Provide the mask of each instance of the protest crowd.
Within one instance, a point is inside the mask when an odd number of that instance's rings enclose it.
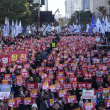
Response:
[[[0,36],[0,110],[106,110],[104,109],[110,110],[110,69],[110,53],[109,49],[102,49],[100,50],[96,48],[97,43],[102,45],[103,41],[97,42],[95,40],[99,35],[95,35],[94,37],[83,34],[83,35],[79,34],[63,33],[58,34],[54,33],[54,35],[50,35],[47,37],[35,38],[37,37],[28,37],[24,35],[13,38],[10,36],[6,37]]]

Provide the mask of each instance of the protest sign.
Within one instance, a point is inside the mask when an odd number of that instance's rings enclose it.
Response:
[[[108,99],[106,99],[105,102],[105,107],[108,107],[109,109],[110,105],[110,100]]]
[[[23,105],[32,105],[33,103],[33,98],[31,97],[24,97],[26,98],[21,98],[21,103],[22,101]]]
[[[37,89],[35,90],[31,90],[29,91],[30,97],[36,98],[38,94],[38,90]]]
[[[58,92],[58,96],[61,98],[62,97],[66,97],[67,93],[67,90],[59,90]]]
[[[70,90],[68,89],[72,89],[72,83],[63,83],[63,89]]]
[[[84,90],[83,88],[82,95],[83,99],[92,99],[94,96],[94,90]]]
[[[36,83],[26,83],[26,88],[29,90],[38,88],[38,84]]]
[[[78,100],[76,100],[76,95],[71,95],[73,96],[66,96],[66,103],[74,103]]]
[[[18,59],[18,52],[10,52],[10,61],[12,62],[16,62]]]
[[[2,67],[3,65],[4,64],[8,64],[9,62],[9,55],[2,55],[0,56],[1,62]]]
[[[42,87],[43,90],[48,90],[49,88],[49,83],[50,82],[47,81],[43,82]]]
[[[17,104],[21,104],[21,97],[15,97],[16,101],[17,99]]]
[[[47,100],[48,106],[53,106],[55,102],[58,102],[58,98],[53,98],[55,99],[49,99]]]
[[[24,86],[24,79],[17,79],[16,81],[16,85],[22,86],[23,84]]]
[[[84,110],[94,110],[95,108],[95,103],[83,103]]]
[[[0,86],[1,88],[1,92],[11,92],[11,85],[2,85]]]
[[[24,51],[20,51],[19,54],[19,60],[23,62],[21,63],[26,63],[27,59],[28,52]]]
[[[4,100],[2,99],[7,98],[8,99],[10,95],[10,92],[0,92],[0,100]]]
[[[15,108],[17,107],[17,100],[15,99],[9,99],[8,102],[8,106]]]

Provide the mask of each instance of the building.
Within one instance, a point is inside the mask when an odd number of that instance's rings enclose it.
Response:
[[[97,8],[100,6],[102,6],[106,7],[107,11],[106,15],[110,14],[110,8],[108,4],[108,0],[90,0],[90,11],[94,14],[96,19],[99,17],[101,20],[103,16],[101,12],[99,12]]]
[[[72,14],[76,11],[83,10],[83,1],[81,0],[65,0],[65,14],[67,18],[70,18]]]
[[[90,0],[83,0],[83,11],[89,11],[90,9]]]

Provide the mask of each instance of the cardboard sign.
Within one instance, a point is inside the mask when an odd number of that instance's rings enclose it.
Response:
[[[25,105],[32,105],[33,103],[33,98],[31,97],[24,97],[26,98],[22,98],[21,100],[24,106]]]
[[[9,62],[9,55],[2,55],[0,56],[1,62],[2,67],[3,65],[4,64],[8,64]]]
[[[74,103],[78,100],[76,100],[76,95],[71,95],[73,96],[66,96],[66,103]]]
[[[76,82],[77,81],[77,77],[69,77],[70,82]]]
[[[83,73],[84,77],[84,78],[89,79],[91,79],[93,77],[93,73]]]
[[[0,86],[1,88],[1,92],[11,92],[11,85],[2,85]]]
[[[63,83],[63,89],[69,90],[67,89],[72,89],[72,83]]]
[[[84,110],[94,110],[95,108],[95,103],[83,103]]]
[[[27,59],[28,52],[24,51],[20,51],[19,54],[19,60],[23,62],[24,63],[26,63]]]
[[[6,72],[6,68],[0,68],[0,72],[4,72],[2,73]]]
[[[58,98],[53,98],[55,99],[49,99],[47,100],[48,106],[53,106],[55,102],[58,102]]]
[[[38,90],[37,89],[35,90],[31,90],[29,91],[30,97],[36,98],[38,94]]]
[[[66,74],[68,77],[70,74],[74,75],[74,72],[71,72],[67,71]]]
[[[49,76],[48,74],[48,78],[54,79],[55,78],[54,74],[50,74]]]
[[[4,74],[4,79],[10,80],[11,78],[11,74]]]
[[[1,81],[1,85],[9,85],[9,81],[5,79]]]
[[[27,72],[21,72],[20,75],[24,77],[28,77],[29,75],[29,73]]]
[[[17,79],[16,81],[16,85],[22,86],[23,84],[24,86],[24,79]]]
[[[57,77],[57,81],[58,81],[62,83],[66,82],[65,81],[65,77]]]
[[[56,86],[56,90],[58,90],[62,89],[62,87],[61,83],[57,83],[55,84]]]
[[[15,69],[16,68],[9,68],[10,73],[14,73]]]
[[[16,62],[18,59],[18,52],[10,52],[10,61],[12,62]]]
[[[83,89],[87,87],[87,83],[83,82],[79,82],[78,81],[77,86],[79,89]]]
[[[83,88],[82,95],[83,99],[92,99],[94,96],[94,91],[92,90],[84,90]]]
[[[15,77],[16,81],[18,79],[23,79],[23,76],[19,75],[16,75]]]
[[[20,104],[21,104],[21,97],[15,97],[15,98],[17,101],[17,105]]]
[[[105,107],[109,108],[110,106],[110,100],[108,99],[106,99],[105,102]]]
[[[0,100],[4,100],[2,99],[7,98],[8,99],[10,95],[10,92],[0,92]]]
[[[15,108],[17,107],[17,100],[15,99],[9,99],[8,102],[8,106]]]
[[[29,69],[30,68],[30,64],[24,64],[24,68]]]
[[[33,89],[37,89],[38,88],[38,84],[36,83],[26,83],[26,88],[29,90]]]
[[[41,78],[44,79],[48,77],[48,75],[46,74],[41,74]]]
[[[104,78],[102,77],[96,77],[96,82],[103,82]]]
[[[56,71],[56,76],[63,77],[64,75],[64,71]]]
[[[72,86],[73,88],[77,88],[77,82],[72,82]]]
[[[66,97],[67,93],[67,90],[59,90],[58,93],[59,98],[64,97]]]
[[[48,81],[44,81],[46,82],[43,82],[42,87],[43,90],[48,90],[49,89],[49,85],[50,86]]]
[[[45,78],[44,81],[47,81],[51,82],[53,80],[50,78]]]
[[[54,84],[55,85],[51,85],[50,88],[51,92],[56,92],[56,85]]]

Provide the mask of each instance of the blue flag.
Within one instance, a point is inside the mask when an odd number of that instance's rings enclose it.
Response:
[[[93,16],[92,15],[91,26],[93,28],[97,27],[96,26]]]

